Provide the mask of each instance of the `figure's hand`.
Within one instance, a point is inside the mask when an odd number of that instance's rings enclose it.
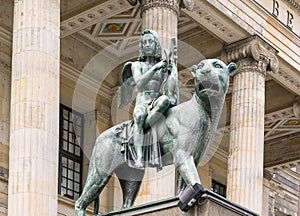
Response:
[[[155,65],[157,71],[158,70],[162,68],[166,68],[168,64],[167,63],[165,60],[163,60],[159,62]]]

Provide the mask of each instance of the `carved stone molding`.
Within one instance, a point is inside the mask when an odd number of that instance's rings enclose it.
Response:
[[[266,73],[269,61],[265,58],[264,58],[257,60],[256,60],[251,57],[245,57],[247,58],[242,58],[237,61],[238,63],[238,69],[237,73],[249,72],[256,73],[264,77],[266,76]]]
[[[236,62],[240,62],[247,65],[247,60],[251,59],[256,61],[256,65],[258,66],[261,71],[260,72],[264,73],[267,71],[278,72],[279,68],[279,62],[276,56],[277,50],[275,49],[258,36],[255,35],[240,41],[236,42],[225,47],[225,51],[222,55],[222,59],[227,62],[231,62],[232,61]]]
[[[179,14],[179,9],[181,8],[185,8],[190,11],[193,9],[194,5],[194,0],[126,0],[128,1],[130,5],[134,6],[138,3],[136,2],[140,2],[141,6],[141,14],[146,10],[150,8],[157,7],[164,7],[168,8],[172,10],[177,14]]]
[[[172,10],[177,14],[179,14],[179,8],[180,10],[179,4],[180,6],[180,0],[142,0],[141,3],[141,14],[143,14],[143,12],[151,8],[158,7],[163,7],[168,8]]]
[[[298,73],[298,71],[290,66],[287,62],[281,61],[280,60],[280,65],[279,72],[277,73],[269,73],[269,76],[273,78],[275,80],[280,83],[288,89],[298,95],[300,95],[300,81]]]
[[[300,10],[300,1],[298,0],[284,0],[289,3],[294,7],[299,10]]]
[[[100,23],[113,16],[130,9],[133,8],[125,1],[127,0],[110,0],[112,1],[107,1],[97,6],[87,10],[72,17],[61,21],[61,28],[60,26],[61,32],[61,38],[67,37],[67,36],[86,28],[94,24]]]

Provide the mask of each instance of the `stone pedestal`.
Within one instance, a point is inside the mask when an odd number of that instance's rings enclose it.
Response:
[[[207,190],[202,197],[197,200],[192,208],[187,212],[181,211],[177,204],[178,204],[179,200],[177,197],[163,200],[156,202],[149,203],[142,205],[119,211],[116,211],[105,214],[102,216],[111,216],[116,215],[129,216],[133,216],[137,215],[142,216],[183,216],[181,215],[190,216],[237,216],[243,215],[252,216],[259,216],[251,211],[236,204],[231,202],[224,198],[208,190]]]
[[[57,215],[58,163],[59,131],[59,56],[60,42],[59,38],[60,30],[60,0],[41,0],[37,1],[23,0],[14,2],[13,50],[12,59],[11,100],[11,117],[9,165],[8,216],[25,215]]]
[[[277,72],[278,68],[278,62],[275,56],[276,51],[258,36],[254,36],[226,47],[227,54],[222,57],[228,62],[233,61],[237,61],[238,65],[238,71],[234,78],[233,87],[231,113],[229,160],[228,168],[227,191],[228,199],[254,211],[261,215],[262,211],[263,187],[263,170],[264,136],[264,122],[265,88],[265,76],[267,71]]]

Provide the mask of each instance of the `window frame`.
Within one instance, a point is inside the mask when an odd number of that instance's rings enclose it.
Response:
[[[78,195],[80,196],[82,190],[83,158],[83,152],[80,147],[80,156],[76,155],[75,151],[76,145],[76,133],[73,124],[74,123],[72,115],[73,114],[77,115],[75,116],[80,116],[81,121],[80,122],[80,146],[84,145],[83,144],[84,121],[84,115],[60,103],[59,129],[59,153],[58,188],[58,194],[63,196],[74,200],[76,199],[74,194],[78,192],[75,189],[75,183],[79,183],[79,190]],[[67,173],[65,178],[67,179],[66,186],[64,186],[62,186],[63,173],[63,167],[62,160],[64,156],[67,160]],[[68,185],[69,175],[69,170],[73,170],[73,180],[72,178],[73,189],[69,189]],[[74,153],[69,152],[69,143],[74,144]],[[63,131],[68,131],[68,136],[67,140],[65,140],[63,136]],[[73,169],[68,167],[69,160],[74,161]],[[68,110],[68,119],[65,119],[63,115],[64,110]],[[63,148],[63,142],[67,141],[68,145],[68,151]],[[75,163],[79,163],[80,167],[79,172],[75,171]],[[68,128],[69,129],[65,130],[64,125],[64,120],[68,121]],[[74,142],[69,142],[69,135],[71,134],[75,135],[73,136]],[[75,173],[79,173],[79,182],[75,180]],[[66,190],[66,194],[61,194],[62,190],[60,190],[64,187]],[[67,191],[72,191],[73,196],[69,195]],[[73,127],[70,131],[70,121]]]
[[[220,195],[221,196],[225,197],[226,199],[227,193],[226,195],[227,190],[227,186],[213,179],[212,180],[212,185],[211,190],[216,193]],[[216,186],[220,188],[223,188],[224,194],[221,194],[220,191],[216,191]]]

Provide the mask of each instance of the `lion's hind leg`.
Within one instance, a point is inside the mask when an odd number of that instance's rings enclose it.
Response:
[[[99,195],[104,187],[107,183],[111,177],[111,175],[107,173],[103,172],[101,172],[95,167],[91,167],[90,171],[89,172],[85,186],[81,195],[77,201],[76,200],[75,206],[76,216],[86,216],[85,211],[88,205],[96,199]]]

